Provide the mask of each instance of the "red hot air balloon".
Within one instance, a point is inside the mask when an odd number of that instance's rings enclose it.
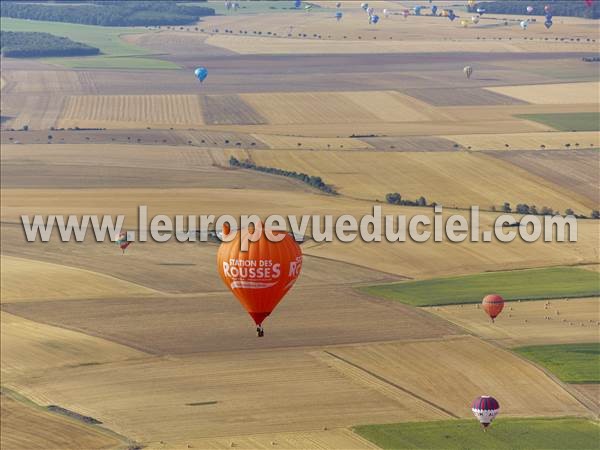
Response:
[[[292,235],[282,231],[270,231],[274,236],[283,237],[279,242],[270,241],[267,237],[264,228],[256,242],[249,242],[247,251],[242,251],[241,244],[253,234],[254,230],[239,230],[231,241],[222,243],[218,250],[217,259],[218,270],[222,280],[232,292],[256,323],[258,336],[262,337],[264,333],[262,323],[292,287],[300,274],[302,263],[302,252]],[[224,229],[224,236],[228,235],[230,230]]]
[[[124,254],[126,250],[131,243],[131,241],[128,241],[127,232],[120,232],[116,241],[123,253]]]
[[[472,404],[471,408],[474,415],[479,420],[485,431],[497,415],[499,411],[500,406],[497,400],[490,396],[480,396],[475,399]]]
[[[504,306],[504,299],[499,295],[495,294],[491,294],[484,297],[482,302],[482,306],[485,312],[489,315],[493,322],[496,317],[500,314]]]

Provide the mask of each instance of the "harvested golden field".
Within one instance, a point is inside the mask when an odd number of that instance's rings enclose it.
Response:
[[[8,256],[1,256],[1,270],[2,280],[1,293],[2,303],[41,301],[82,298],[105,298],[113,296],[127,296],[154,295],[156,291],[128,282],[104,275],[77,268]]]
[[[67,70],[2,70],[2,77],[5,82],[3,89],[5,94],[29,94],[46,95],[50,93],[92,93],[94,88],[86,72],[79,72]]]
[[[199,439],[191,442],[192,447],[206,449],[229,449],[233,446],[240,449],[253,450],[266,450],[274,447],[295,450],[313,449],[318,450],[352,450],[379,449],[374,444],[349,430],[344,428],[319,431],[308,431],[292,433],[261,434],[215,438]],[[156,442],[150,442],[147,448],[152,449],[164,449],[164,445]],[[172,447],[185,447],[188,441],[173,442]]]
[[[34,375],[50,369],[58,369],[62,367],[70,367],[105,364],[109,362],[121,361],[129,359],[141,358],[148,355],[139,351],[105,340],[62,328],[50,326],[22,318],[5,312],[1,312],[1,361],[3,382],[25,375]]]
[[[514,302],[507,303],[501,315],[492,324],[486,314],[476,305],[461,305],[426,308],[431,312],[456,324],[483,338],[497,341],[506,346],[537,345],[572,343],[584,343],[597,341],[600,330],[600,298],[591,298],[589,299],[573,299]]]
[[[92,426],[87,426],[72,419],[45,411],[41,408],[14,399],[3,392],[0,397],[1,405],[1,422],[2,430],[0,444],[3,450],[20,450],[24,449],[37,450],[59,449],[64,450],[79,450],[83,448],[92,449],[116,449],[123,448],[127,445],[124,440]]]
[[[195,187],[233,189],[247,189],[314,192],[309,187],[289,178],[272,176],[256,172],[229,171],[223,151],[188,146],[146,145],[103,144],[54,144],[50,146],[42,144],[26,145],[2,144],[1,172],[3,188],[101,188],[160,188]]]
[[[600,205],[600,160],[600,152],[596,150],[556,150],[552,151],[530,151],[508,152],[496,152],[490,153],[491,156],[511,163],[570,191],[587,198],[596,204]]]
[[[40,404],[54,404],[89,415],[103,422],[107,428],[141,442],[163,441],[167,447],[177,442],[191,442],[206,438],[256,434],[257,429],[266,434],[345,427],[358,423],[381,423],[411,420],[428,420],[445,417],[426,403],[407,394],[388,397],[366,384],[358,383],[304,350],[283,350],[206,354],[199,356],[159,358],[124,362],[110,365],[84,366],[45,372],[34,377],[25,377],[6,384]],[[568,401],[563,410],[570,407]]]
[[[71,301],[3,304],[3,310],[28,319],[83,332],[110,340],[153,354],[168,355],[234,351],[251,351],[269,348],[288,348],[414,339],[439,338],[457,333],[457,328],[448,322],[401,304],[391,304],[385,300],[376,300],[331,280],[331,284],[312,286],[305,284],[295,286],[265,323],[268,340],[256,340],[252,320],[231,294],[220,287],[218,292],[146,298],[115,298],[99,300],[75,300]],[[331,271],[344,266],[334,263],[329,265]],[[307,258],[304,263],[310,267],[315,259]],[[213,269],[212,281],[218,282]],[[306,271],[316,271],[317,267]]]
[[[396,92],[344,92],[337,93],[327,92],[313,93],[309,92],[293,93],[243,94],[239,96],[271,124],[275,125],[309,123],[339,123],[388,122],[415,122],[431,120],[432,108],[412,98]]]
[[[148,215],[166,214],[172,217],[176,214],[257,214],[265,217],[270,214],[352,214],[357,218],[372,212],[372,202],[353,200],[348,198],[296,192],[273,192],[247,189],[235,191],[234,197],[228,189],[90,189],[85,191],[69,189],[2,189],[2,221],[18,223],[22,214],[126,214],[124,226],[130,229],[137,227],[138,205],[148,205]],[[393,245],[371,244],[356,241],[350,244],[337,242],[322,244],[306,243],[302,246],[305,254],[341,261],[393,274],[418,278],[479,272],[483,270],[505,270],[553,265],[598,263],[598,225],[596,221],[580,220],[578,224],[578,242],[558,245],[539,241],[531,244],[516,240],[509,245],[498,242],[437,243],[430,241],[426,243],[405,242]],[[409,218],[416,214],[432,214],[430,209],[402,207],[383,205],[383,214],[405,214]],[[496,214],[483,213],[481,217],[481,230],[493,230],[492,221]],[[107,244],[107,251],[114,255],[113,244]],[[445,209],[446,217],[454,211]],[[197,204],[200,197],[203,204]]]
[[[596,148],[600,147],[600,135],[596,132],[581,132],[545,132],[523,133],[491,134],[486,134],[446,135],[445,138],[450,139],[471,150],[477,151],[483,150],[509,151],[514,150],[540,150],[567,149],[566,144],[569,144],[569,148],[574,150],[577,149]]]
[[[509,244],[493,241],[489,243],[481,242],[464,242],[459,244],[446,241],[441,243],[432,242],[418,243],[409,241],[386,245],[374,243],[367,243],[357,240],[351,243],[334,242],[325,244],[306,243],[303,248],[304,254],[332,259],[375,269],[388,273],[419,279],[430,278],[449,275],[470,274],[485,271],[506,270],[564,265],[589,264],[598,262],[599,231],[597,222],[588,220],[578,222],[578,242],[561,244],[538,242],[526,243],[517,238]],[[484,224],[485,217],[482,217],[482,230],[492,230],[488,224]],[[423,214],[422,210],[413,210],[408,215]]]
[[[162,127],[187,128],[202,125],[204,121],[199,97],[195,95],[109,95],[95,96],[91,95],[67,97],[61,114],[56,127],[73,128],[133,128]]]
[[[511,86],[489,87],[487,89],[494,92],[516,98],[534,104],[546,104],[550,105],[555,104],[597,104],[600,93],[600,82],[583,82],[578,83],[543,84],[537,85]]]
[[[380,384],[381,380],[372,376],[369,372],[388,381],[385,389],[390,390],[395,385],[417,397],[425,398],[455,417],[466,418],[471,416],[470,403],[476,396],[488,393],[493,395],[502,406],[503,415],[517,417],[589,415],[589,411],[541,370],[509,352],[474,337],[463,336],[439,341],[426,341],[407,343],[386,343],[340,347],[321,352],[322,357],[338,370],[357,381],[368,386]],[[516,382],[520,389],[514,388]]]
[[[512,204],[525,203],[551,207],[562,211],[567,208],[586,214],[597,206],[595,201],[572,192],[565,192],[559,187],[512,164],[501,161],[487,155],[462,152],[390,152],[373,154],[373,152],[314,152],[262,150],[250,152],[251,158],[258,165],[292,170],[322,177],[326,183],[334,185],[341,194],[354,198],[384,201],[387,193],[398,192],[406,199],[414,200],[423,195],[429,202],[435,202],[444,206],[468,208],[472,205],[476,205],[488,210],[492,205],[498,208],[506,201]]]

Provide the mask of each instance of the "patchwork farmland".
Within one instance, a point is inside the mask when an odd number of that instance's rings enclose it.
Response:
[[[467,448],[474,439],[490,438],[490,448],[534,446],[553,437],[575,449],[589,448],[599,416],[598,384],[588,376],[583,385],[537,356],[555,352],[590,368],[598,341],[600,265],[599,176],[599,84],[596,64],[581,60],[597,53],[597,23],[594,19],[556,16],[549,30],[536,15],[525,30],[519,26],[525,15],[487,14],[461,25],[476,14],[453,2],[436,2],[441,9],[454,8],[461,21],[432,14],[429,3],[415,16],[417,2],[369,1],[381,20],[372,24],[357,2],[341,2],[342,19],[337,22],[335,2],[318,1],[297,11],[292,1],[241,1],[238,10],[209,0],[217,14],[186,25],[108,27],[2,17],[2,31],[45,31],[100,47],[103,53],[92,57],[1,58],[1,370],[2,448],[104,449],[139,448],[342,449],[409,448]],[[55,229],[48,242],[27,242],[21,215],[124,215],[123,229],[140,233],[139,207],[146,204],[149,215],[322,215],[362,217],[380,205],[383,214],[448,218],[479,205],[481,231],[508,231],[494,223],[507,207],[519,221],[524,209],[578,214],[576,242],[449,242],[364,242],[317,242],[310,234],[320,226],[311,222],[304,233],[302,273],[294,287],[265,322],[266,336],[257,339],[252,321],[220,279],[215,264],[218,247],[213,223],[198,231],[211,234],[208,242],[133,242],[124,252],[110,239],[61,242]],[[481,433],[468,405],[479,395],[493,395],[500,404],[500,419]],[[486,292],[505,295],[505,308],[492,324],[479,303]],[[431,207],[387,203],[388,193],[444,206],[437,216]],[[193,74],[199,65],[208,68],[208,78],[200,83]],[[263,167],[261,171],[232,164],[231,157]],[[325,193],[314,180],[318,178],[337,192]],[[469,64],[474,70],[468,79],[462,69]]]

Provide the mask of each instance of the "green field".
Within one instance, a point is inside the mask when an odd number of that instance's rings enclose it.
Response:
[[[517,117],[541,123],[549,126],[559,131],[600,131],[600,113],[596,112],[583,112],[579,113],[562,113],[540,114],[522,114],[515,116]]]
[[[266,0],[240,1],[240,9],[234,11],[225,9],[225,1],[219,0],[200,3],[203,6],[213,8],[216,14],[221,15],[254,14],[260,13],[262,14],[272,12],[305,12],[304,9],[305,3],[298,9],[294,8],[294,1],[290,0],[277,0],[279,1]],[[183,2],[182,4],[196,5],[199,3],[189,2]],[[313,7],[311,12],[320,9]]]
[[[600,295],[600,273],[575,268],[559,268],[537,269],[487,273],[465,276],[368,286],[359,288],[363,292],[375,296],[397,301],[415,306],[431,306],[466,303],[479,303],[485,295],[492,293],[500,294],[507,300],[523,300],[544,299],[568,297],[586,297]]]
[[[476,420],[463,420],[374,425],[354,427],[355,432],[384,449],[412,449],[477,450],[481,449],[494,450],[574,449],[597,449],[600,436],[600,428],[598,423],[586,419],[562,418],[560,419],[497,419],[485,433]]]
[[[545,367],[563,381],[569,383],[600,383],[600,343],[589,343],[587,344],[573,344],[530,346],[515,348],[515,351],[529,359]]]
[[[119,37],[124,34],[134,34],[148,31],[140,28],[128,27],[107,27],[43,21],[34,21],[1,17],[0,26],[4,31],[46,32],[54,35],[66,37],[74,41],[90,45],[99,48],[102,54],[98,56],[84,57],[44,58],[45,62],[62,65],[72,68],[149,69],[178,69],[177,65],[170,62],[152,58],[150,52],[139,47],[127,43]]]

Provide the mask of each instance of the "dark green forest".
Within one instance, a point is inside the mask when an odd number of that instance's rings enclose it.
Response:
[[[100,49],[85,44],[73,41],[65,37],[56,36],[48,33],[34,32],[20,32],[0,31],[0,50],[3,56],[8,57],[38,57],[61,56],[79,56],[96,55],[100,53]]]
[[[149,26],[172,25],[184,25],[196,23],[200,17],[214,15],[214,9],[196,5],[184,5],[178,4],[173,1],[130,1],[126,0],[117,1],[90,2],[74,4],[59,4],[45,5],[3,0],[1,4],[0,15],[6,17],[36,20],[106,26]]]

